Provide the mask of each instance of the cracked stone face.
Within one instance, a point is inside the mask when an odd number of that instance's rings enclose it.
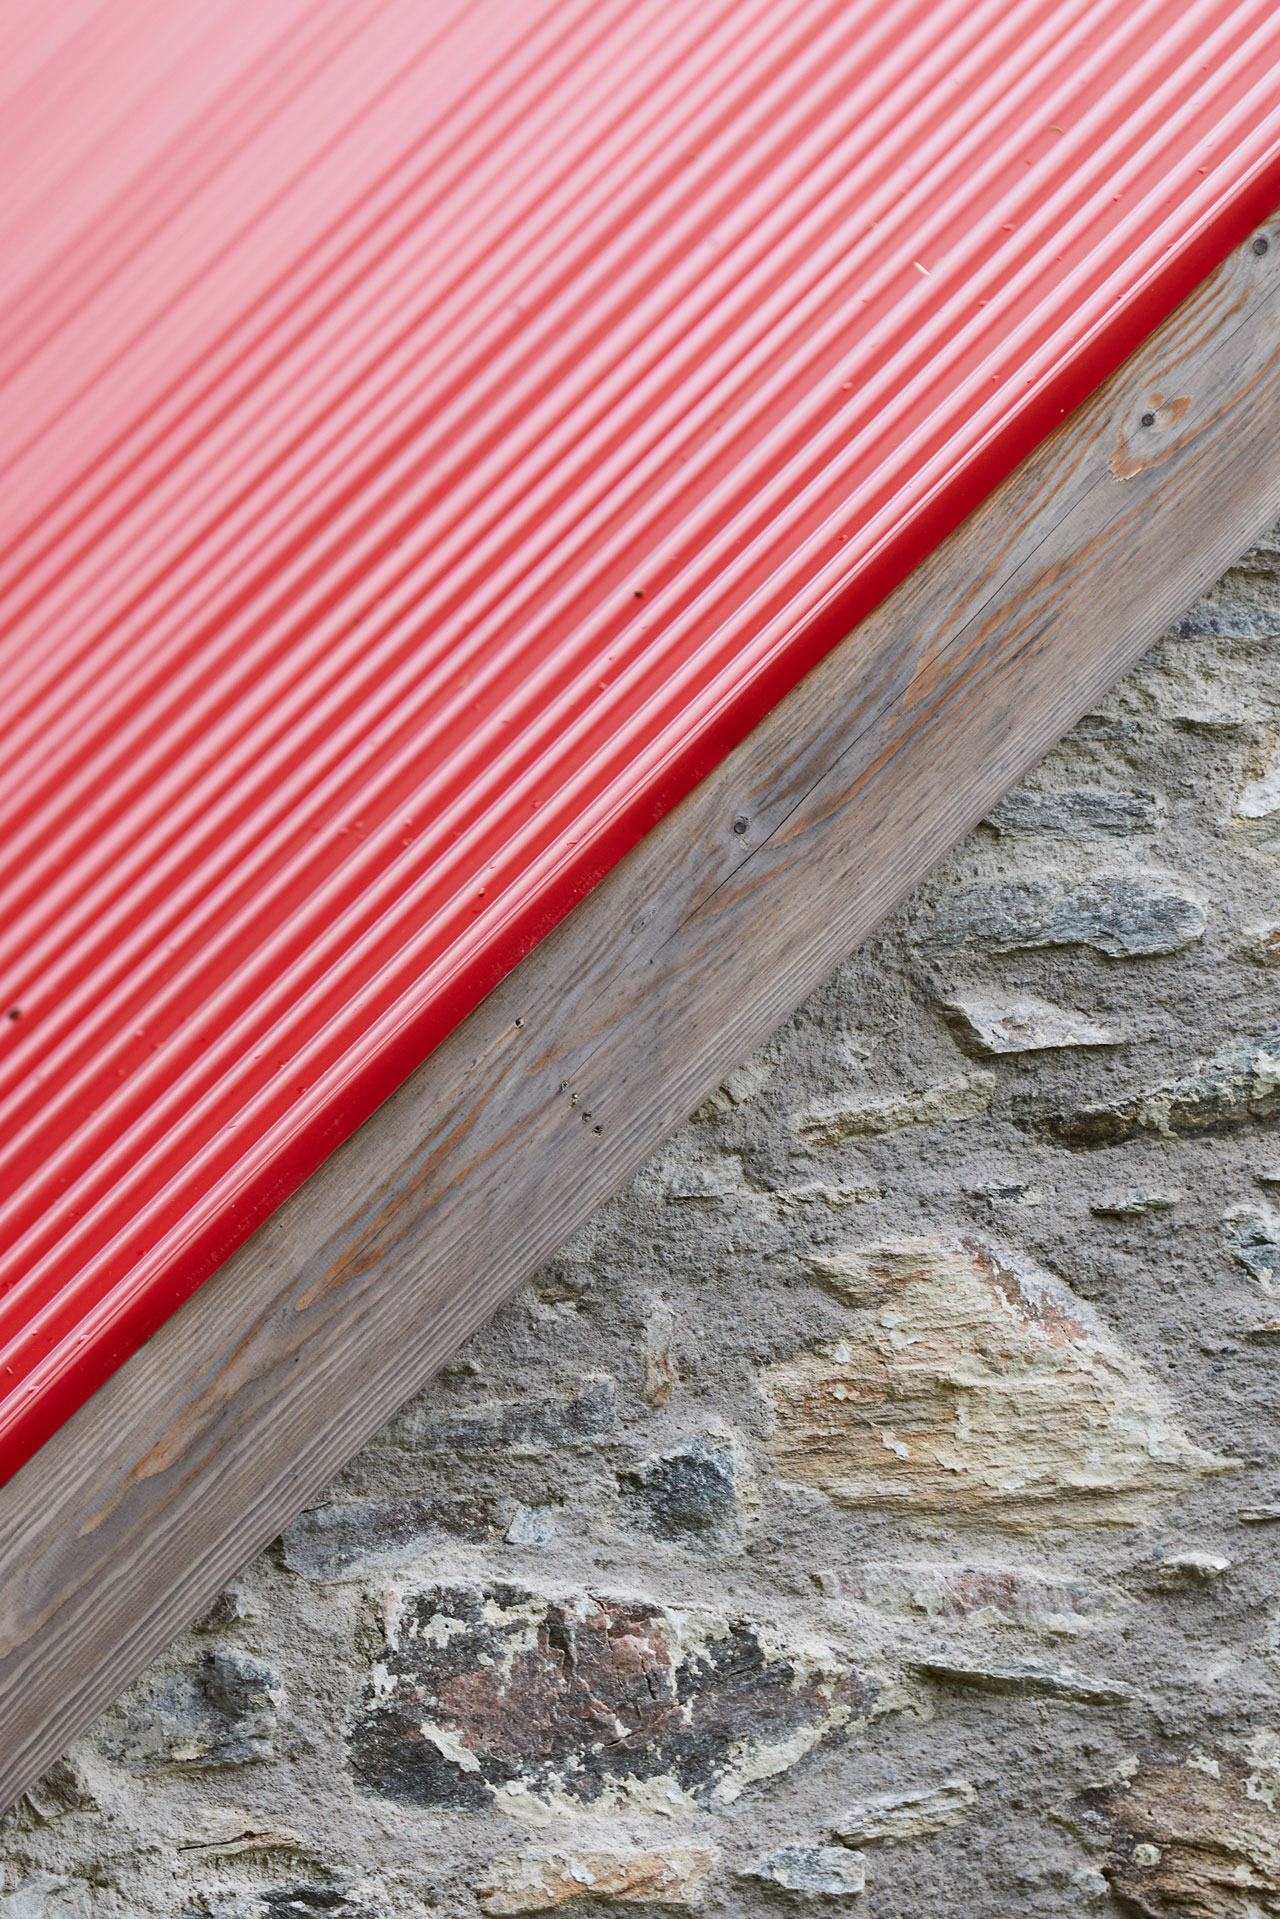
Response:
[[[392,1597],[385,1651],[376,1663],[350,1743],[351,1768],[360,1785],[389,1797],[422,1805],[482,1809],[531,1797],[545,1803],[678,1805],[706,1799],[731,1803],[750,1785],[784,1771],[872,1710],[878,1687],[839,1657],[815,1645],[780,1646],[751,1621],[670,1610],[651,1601],[581,1592],[560,1598],[509,1587],[438,1589]]]
[[[536,1849],[493,1861],[478,1889],[480,1910],[489,1916],[551,1910],[589,1897],[593,1902],[689,1910],[700,1906],[708,1878],[719,1862],[716,1848],[667,1846],[662,1848],[625,1848],[609,1851],[572,1851],[564,1848]]]
[[[727,1435],[710,1432],[695,1434],[664,1453],[620,1474],[620,1487],[627,1520],[643,1532],[701,1554],[733,1553],[743,1542],[747,1520],[743,1469],[735,1442]]]
[[[209,1650],[105,1727],[101,1748],[114,1760],[145,1771],[171,1764],[200,1768],[238,1766],[268,1758],[272,1753],[280,1694],[280,1677],[263,1663],[237,1648]]]
[[[842,1504],[936,1513],[1023,1529],[1051,1516],[1056,1525],[1127,1524],[1159,1500],[1233,1464],[1196,1446],[1178,1427],[1170,1407],[1136,1358],[1109,1336],[1094,1312],[1059,1281],[984,1240],[925,1237],[851,1249],[813,1261],[816,1279],[849,1308],[840,1337],[765,1370],[761,1381],[777,1421],[770,1451],[779,1474],[815,1485]]]
[[[1280,1913],[1280,1823],[1275,1808],[1280,1779],[1272,1754],[1229,1753],[1196,1748],[1168,1758],[1151,1754],[1116,1784],[1088,1789],[1075,1799],[1071,1810],[1083,1829],[1100,1838],[1107,1851],[1102,1870],[1112,1896],[1121,1908],[1157,1919],[1256,1919],[1256,1915]]]

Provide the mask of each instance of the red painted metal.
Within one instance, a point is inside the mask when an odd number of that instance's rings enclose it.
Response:
[[[0,810],[1,1206],[0,1469],[12,1470],[322,1159],[582,894],[1280,200],[1280,14],[1265,0],[409,0],[11,1],[0,19],[4,407]]]

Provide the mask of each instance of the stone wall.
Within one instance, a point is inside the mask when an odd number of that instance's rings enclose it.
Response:
[[[1280,546],[1252,553],[701,1112],[51,1772],[5,1823],[0,1919],[136,1914],[165,1919],[284,1919],[288,1914],[448,1915],[617,1910],[744,1915],[842,1909],[886,1919],[1090,1911],[1233,1919],[1280,1912],[1280,1389],[1280,587]]]

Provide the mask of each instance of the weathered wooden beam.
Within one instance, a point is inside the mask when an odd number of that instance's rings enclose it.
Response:
[[[1248,243],[540,946],[347,1145],[0,1492],[0,1803],[8,1804],[262,1545],[835,966],[1280,510],[1280,229]]]

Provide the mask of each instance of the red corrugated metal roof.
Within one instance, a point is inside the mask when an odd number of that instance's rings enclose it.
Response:
[[[1280,17],[1266,0],[732,0],[208,0],[61,0],[4,17],[1,372],[5,401],[0,889],[4,980],[0,1466],[10,1469],[316,1165],[632,844],[1280,199]]]

